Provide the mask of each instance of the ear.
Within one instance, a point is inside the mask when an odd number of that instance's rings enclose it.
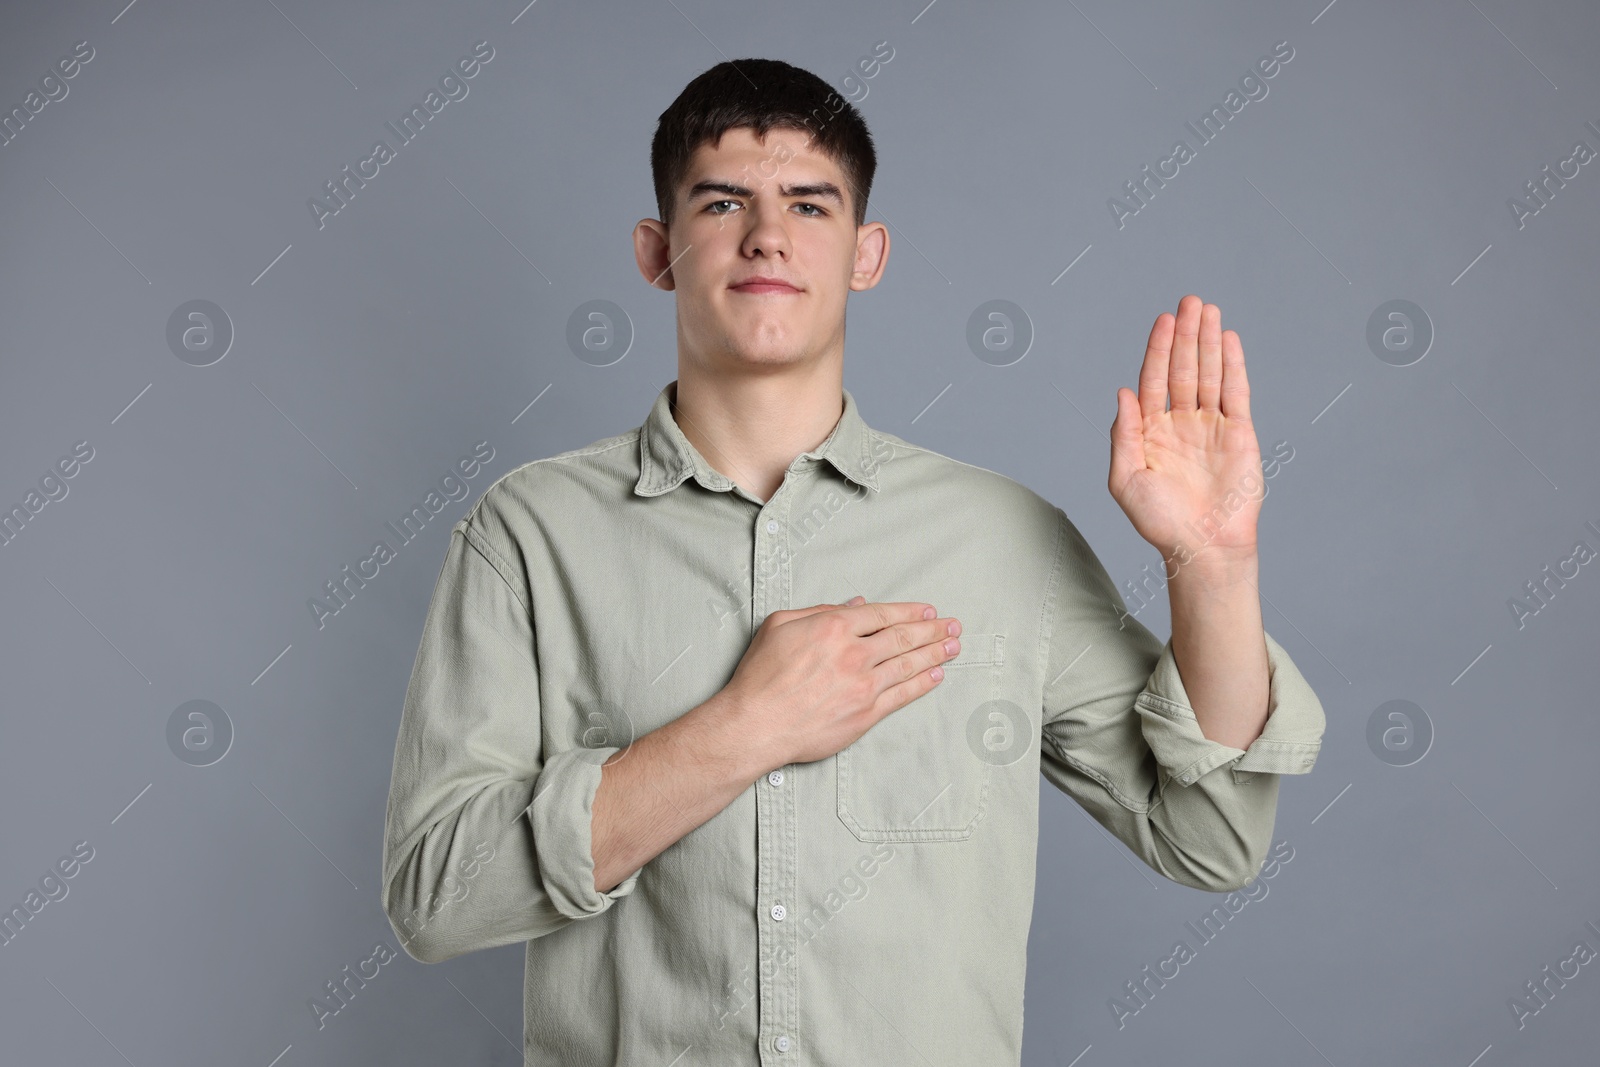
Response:
[[[657,219],[642,219],[636,225],[633,235],[637,265],[644,279],[653,287],[666,291],[675,291],[675,284],[671,271],[670,239],[667,227]]]
[[[874,221],[858,226],[856,250],[850,282],[851,291],[862,291],[874,287],[880,280],[887,263],[891,243],[889,233],[883,223]]]

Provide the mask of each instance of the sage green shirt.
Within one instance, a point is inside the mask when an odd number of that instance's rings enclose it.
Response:
[[[823,445],[794,459],[772,499],[763,502],[718,473],[689,443],[670,413],[676,381],[663,388],[641,428],[510,470],[454,526],[422,633],[398,731],[383,853],[382,903],[407,952],[423,962],[525,941],[525,1064],[552,1067],[1017,1065],[1021,1057],[1026,947],[1034,897],[1040,773],[1166,879],[1217,893],[1243,887],[1262,866],[1273,829],[1280,775],[1311,770],[1326,722],[1318,697],[1269,634],[1270,714],[1262,734],[1244,751],[1202,736],[1170,650],[1130,614],[1084,537],[1061,510],[1017,482],[868,427],[847,390],[840,420]],[[831,758],[770,769],[724,809],[607,893],[594,889],[590,815],[604,759],[716,694],[730,679],[758,624],[771,612],[859,595],[873,601],[922,601],[962,621],[961,652],[940,683]]]

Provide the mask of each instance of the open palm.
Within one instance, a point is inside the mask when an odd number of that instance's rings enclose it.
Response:
[[[1107,487],[1139,533],[1169,560],[1176,554],[1181,564],[1197,557],[1235,557],[1255,553],[1260,506],[1265,493],[1259,447],[1249,413],[1249,390],[1241,341],[1236,331],[1221,331],[1219,307],[1189,293],[1180,300],[1176,317],[1162,312],[1151,329],[1136,394],[1125,387],[1117,389],[1118,411],[1111,429],[1111,461]]]

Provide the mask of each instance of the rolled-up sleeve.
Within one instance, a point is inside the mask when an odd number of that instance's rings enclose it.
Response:
[[[554,756],[544,764],[528,814],[537,848],[538,872],[554,908],[568,919],[584,919],[607,909],[615,900],[630,893],[643,868],[606,893],[595,890],[591,832],[593,802],[601,780],[601,766],[617,747],[571,749]]]
[[[471,951],[536,938],[603,911],[634,889],[638,871],[605,894],[594,889],[590,825],[603,762],[617,747],[572,749],[544,758],[533,617],[519,588],[527,589],[524,577],[472,522],[471,514],[456,524],[432,596],[404,702],[386,813],[381,894],[384,910],[409,955],[435,963]]]
[[[1041,773],[1156,871],[1181,884],[1216,892],[1241,888],[1258,872],[1270,845],[1281,775],[1309,773],[1315,763],[1326,722],[1319,699],[1283,649],[1268,633],[1265,638],[1269,672],[1268,717],[1261,734],[1244,750],[1204,737],[1184,688],[1170,647],[1126,611],[1110,577],[1074,525],[1059,509],[1056,561],[1046,591]]]
[[[1315,763],[1326,721],[1319,699],[1278,642],[1265,633],[1269,678],[1268,717],[1261,734],[1244,750],[1204,737],[1183,685],[1169,639],[1163,647],[1147,685],[1135,700],[1145,739],[1160,766],[1179,784],[1186,786],[1224,764],[1230,764],[1234,783],[1249,782],[1255,773],[1296,774],[1309,772]]]

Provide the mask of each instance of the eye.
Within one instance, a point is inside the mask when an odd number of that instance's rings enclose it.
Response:
[[[826,210],[814,204],[804,203],[795,205],[798,207],[813,209],[817,214],[805,216],[814,218],[823,217],[827,214]]]
[[[706,211],[714,215],[723,215],[729,212],[713,210],[719,205],[726,204],[737,204],[737,201],[725,199],[723,200],[715,201],[707,205]]]

